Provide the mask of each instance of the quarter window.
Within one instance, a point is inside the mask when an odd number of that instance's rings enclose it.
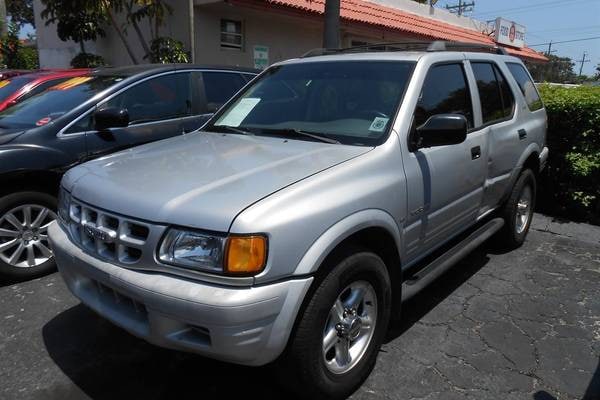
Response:
[[[496,121],[502,120],[511,116],[513,111],[514,102],[514,98],[510,89],[501,73],[496,66],[491,63],[483,62],[473,62],[471,64],[476,81],[480,99],[483,123],[486,124]]]
[[[506,65],[517,82],[522,93],[530,110],[533,111],[543,108],[543,104],[538,93],[533,81],[531,79],[525,68],[521,64],[515,63],[507,63]]]
[[[414,126],[417,127],[424,123],[432,116],[438,114],[447,114],[447,113],[464,115],[467,119],[469,128],[473,127],[473,119],[471,98],[463,68],[461,64],[444,64],[434,66],[429,70],[415,111],[414,120]]]
[[[225,49],[238,50],[242,50],[243,46],[243,42],[242,25],[241,21],[238,21],[222,19],[221,22],[221,48]]]
[[[129,114],[130,124],[142,123],[187,116],[191,115],[191,109],[192,105],[189,73],[177,73],[162,76],[145,81],[126,90],[122,93],[102,105],[100,108],[113,107],[127,109]]]

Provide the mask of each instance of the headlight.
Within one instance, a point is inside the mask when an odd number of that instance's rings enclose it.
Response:
[[[229,237],[175,229],[170,229],[160,245],[158,257],[160,261],[173,265],[201,271],[234,275],[254,275],[261,271],[266,264],[267,246],[266,239],[263,235],[233,236]]]
[[[69,210],[70,206],[71,196],[62,186],[59,191],[58,202],[58,209],[59,219],[65,222],[69,222]]]

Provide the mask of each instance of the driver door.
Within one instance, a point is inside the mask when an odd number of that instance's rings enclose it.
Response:
[[[486,147],[485,136],[476,132],[470,132],[464,142],[460,144],[418,149],[409,153],[405,165],[408,195],[408,211],[406,235],[406,249],[409,260],[428,252],[439,246],[474,223],[482,203],[486,171]],[[465,115],[470,129],[474,125],[471,95],[464,64],[458,62],[437,64],[430,68],[425,79],[413,119],[413,129],[422,124],[432,115],[449,113]]]

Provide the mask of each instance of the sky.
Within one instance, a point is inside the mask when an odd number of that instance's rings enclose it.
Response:
[[[588,53],[585,58],[591,60],[583,64],[583,74],[594,75],[596,66],[600,63],[600,0],[534,0],[530,1],[520,0],[464,0],[468,2],[475,1],[474,10],[466,14],[481,21],[492,20],[500,16],[520,24],[526,27],[526,44],[537,50],[546,51],[548,47],[547,43],[589,38],[596,38],[591,40],[552,44],[553,55],[569,57],[573,60],[582,60],[584,50]],[[459,0],[438,0],[436,7],[443,7],[447,4],[452,5],[457,4]],[[32,31],[31,27],[26,27],[21,34],[23,36],[27,33]],[[576,62],[575,72],[579,71],[580,64]],[[539,46],[531,45],[544,44]]]
[[[549,48],[547,44],[540,46],[531,46],[537,44],[596,37],[592,40],[556,44],[552,45],[553,54],[559,56],[567,56],[574,60],[581,60],[585,50],[590,61],[583,64],[583,74],[594,75],[596,66],[600,63],[600,0],[533,0],[529,1],[521,0],[464,0],[468,2],[475,1],[474,10],[466,14],[481,21],[493,20],[497,17],[503,17],[526,27],[526,41],[527,45],[537,50],[545,51]],[[451,5],[458,4],[458,0],[439,0],[435,7],[443,7],[447,4]],[[579,72],[580,63],[576,63],[575,72]]]

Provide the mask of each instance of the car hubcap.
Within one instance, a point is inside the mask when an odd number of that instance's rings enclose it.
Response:
[[[377,318],[377,298],[373,286],[365,281],[357,281],[345,288],[341,293],[332,307],[327,320],[323,334],[323,355],[325,364],[330,371],[337,374],[345,373],[355,366],[363,357],[369,345],[373,335]]]
[[[529,222],[531,216],[532,206],[532,191],[530,186],[525,186],[522,191],[519,199],[517,203],[516,222],[516,227],[517,233],[521,234],[526,228]]]
[[[47,230],[50,223],[56,219],[56,215],[52,210],[40,205],[27,204],[13,209],[9,211],[0,217],[0,259],[4,262],[14,267],[29,268],[38,266],[50,260],[53,256],[52,252],[49,245],[47,234]]]

